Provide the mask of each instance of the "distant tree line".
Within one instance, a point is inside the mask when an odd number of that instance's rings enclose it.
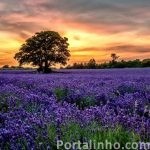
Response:
[[[102,63],[100,64],[95,61],[95,59],[91,59],[86,63],[74,63],[73,65],[69,65],[65,68],[68,69],[100,69],[115,68],[135,68],[150,67],[150,59],[146,59],[142,60],[138,59],[126,61],[125,60],[117,61],[119,57],[120,56],[118,56],[114,53],[112,54],[111,55],[112,60],[108,62]]]
[[[124,60],[118,61],[119,56],[118,56],[114,53],[112,54],[111,55],[112,60],[108,62],[102,63],[97,63],[95,59],[91,59],[86,63],[74,63],[73,65],[69,65],[64,68],[66,69],[99,69],[116,68],[137,68],[150,67],[150,59],[146,59],[142,60],[138,59],[126,61]],[[25,68],[21,66],[13,66],[5,65],[1,68],[4,69],[15,69],[19,70],[30,69],[34,69],[30,67],[26,68]]]
[[[1,67],[1,69],[12,70],[25,70],[26,68],[26,70],[30,69],[34,69],[30,67],[26,67],[16,66],[14,66],[5,65]]]

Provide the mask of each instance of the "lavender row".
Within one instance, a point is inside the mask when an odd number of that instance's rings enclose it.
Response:
[[[150,141],[150,69],[132,69],[118,70],[114,70],[104,70],[66,71],[62,73],[48,74],[47,75],[28,73],[24,74],[23,72],[17,73],[13,72],[5,73],[6,74],[0,73],[0,146],[2,149],[7,147],[11,149],[18,149],[24,145],[29,149],[38,147],[40,143],[45,143],[47,147],[51,145],[48,129],[50,125],[54,125],[58,132],[56,135],[55,140],[62,137],[61,136],[60,126],[65,125],[70,122],[77,122],[82,128],[93,122],[97,122],[102,129],[114,128],[119,125],[121,126],[130,132],[131,131],[139,135],[142,141]]]

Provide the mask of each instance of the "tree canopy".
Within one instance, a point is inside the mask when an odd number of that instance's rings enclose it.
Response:
[[[45,73],[49,72],[51,66],[56,64],[59,63],[63,65],[65,65],[69,59],[70,55],[70,51],[68,49],[69,44],[68,43],[68,39],[65,37],[61,37],[59,34],[59,33],[52,31],[42,31],[35,34],[35,35],[30,38],[27,39],[24,44],[20,48],[18,53],[16,53],[14,58],[18,61],[20,65],[29,64],[34,65],[32,66],[37,66],[39,67],[39,71],[43,71]]]

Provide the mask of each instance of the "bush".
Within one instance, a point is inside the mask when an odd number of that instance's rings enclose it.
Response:
[[[54,95],[55,95],[58,102],[62,102],[65,101],[69,103],[74,104],[80,109],[82,110],[86,108],[90,108],[88,107],[96,105],[96,103],[95,99],[91,96],[82,97],[78,97],[75,99],[74,100],[72,96],[70,99],[69,95],[71,91],[70,91],[66,88],[56,88],[54,91]]]

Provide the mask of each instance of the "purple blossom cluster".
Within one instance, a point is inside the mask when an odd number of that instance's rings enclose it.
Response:
[[[28,149],[35,149],[40,146],[40,143],[44,143],[46,147],[50,146],[50,142],[48,138],[48,131],[47,129],[50,124],[54,124],[58,130],[60,125],[71,121],[76,122],[83,126],[91,122],[96,121],[104,128],[113,128],[119,125],[140,135],[141,140],[150,140],[150,69],[113,69],[111,70],[63,70],[63,73],[45,74],[37,74],[30,72],[24,74],[24,72],[6,71],[0,73],[0,148],[2,149],[6,148],[11,149],[19,149],[23,148]],[[94,102],[83,109],[77,106],[78,101],[87,99],[88,98]],[[63,96],[61,101],[58,101],[55,93],[55,89],[67,89],[67,93]]]

